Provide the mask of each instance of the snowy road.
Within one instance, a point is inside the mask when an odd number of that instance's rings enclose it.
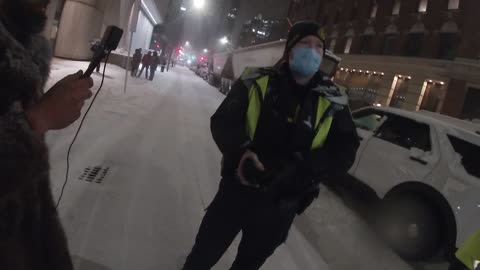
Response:
[[[179,269],[191,247],[205,208],[216,193],[219,180],[220,155],[210,135],[209,118],[225,97],[187,69],[179,67],[168,73],[159,73],[153,82],[130,77],[127,92],[123,93],[124,70],[109,64],[105,84],[89,115],[71,154],[71,169],[68,183],[59,210],[67,235],[77,270],[124,270]],[[324,188],[320,197],[304,216],[298,218],[290,233],[287,243],[277,250],[262,269],[269,270],[311,270],[381,269],[400,270],[412,269],[373,237],[362,220],[348,208],[331,192]],[[47,140],[51,151],[52,178],[54,195],[58,196],[65,178],[66,152],[77,127],[78,123],[65,130],[49,133]],[[65,61],[56,59],[53,65],[52,76],[49,86],[64,76],[86,67],[88,63]],[[95,166],[110,167],[101,184],[78,180],[85,168]],[[224,257],[214,269],[228,269],[235,255],[238,238]],[[100,76],[94,75],[95,83],[99,86]]]

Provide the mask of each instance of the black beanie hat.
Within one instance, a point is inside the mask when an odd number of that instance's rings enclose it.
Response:
[[[321,26],[317,23],[313,21],[302,21],[294,24],[290,30],[288,34],[284,55],[287,55],[294,46],[302,39],[307,36],[312,35],[318,37],[325,44],[325,34]]]

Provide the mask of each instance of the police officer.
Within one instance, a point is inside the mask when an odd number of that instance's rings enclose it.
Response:
[[[319,182],[346,172],[353,163],[358,145],[358,138],[347,103],[347,99],[330,79],[319,71],[325,51],[324,35],[319,25],[313,22],[299,22],[293,26],[288,36],[284,57],[275,68],[247,69],[235,83],[231,91],[211,119],[211,129],[213,137],[223,155],[222,178],[218,193],[208,208],[199,230],[195,244],[184,266],[184,270],[204,270],[212,268],[222,256],[240,231],[243,235],[236,258],[231,269],[259,269],[273,252],[285,241],[295,216],[302,213],[319,194]]]

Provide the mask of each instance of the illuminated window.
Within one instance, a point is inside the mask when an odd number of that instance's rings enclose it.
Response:
[[[460,0],[449,0],[448,9],[451,10],[455,10],[459,9]]]
[[[425,13],[427,11],[428,1],[429,0],[421,0],[419,1],[418,12],[423,13]]]
[[[392,15],[398,15],[400,14],[401,4],[401,0],[395,0],[394,7],[393,5]]]

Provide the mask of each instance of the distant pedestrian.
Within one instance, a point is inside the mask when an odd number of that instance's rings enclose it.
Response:
[[[159,57],[157,52],[155,51],[153,54],[151,61],[150,70],[150,75],[149,80],[152,81],[153,81],[154,76],[160,62],[160,57]]]
[[[131,65],[131,76],[133,77],[137,74],[142,57],[141,48],[137,49],[136,49],[134,54],[133,57]]]
[[[150,67],[152,59],[152,52],[150,51],[149,50],[148,54],[144,55],[143,59],[142,60],[142,67],[137,77],[140,77],[142,75],[143,71],[144,69],[146,73],[145,78],[148,79],[148,71]]]
[[[164,71],[167,64],[167,61],[165,56],[162,56],[160,61],[162,62],[160,62],[161,66],[161,72],[165,72]]]
[[[94,54],[100,46],[101,44],[101,40],[99,39],[95,39],[91,41],[90,44],[91,45],[90,49]],[[96,67],[96,72],[99,73],[100,73],[100,69],[101,63],[100,61]]]

